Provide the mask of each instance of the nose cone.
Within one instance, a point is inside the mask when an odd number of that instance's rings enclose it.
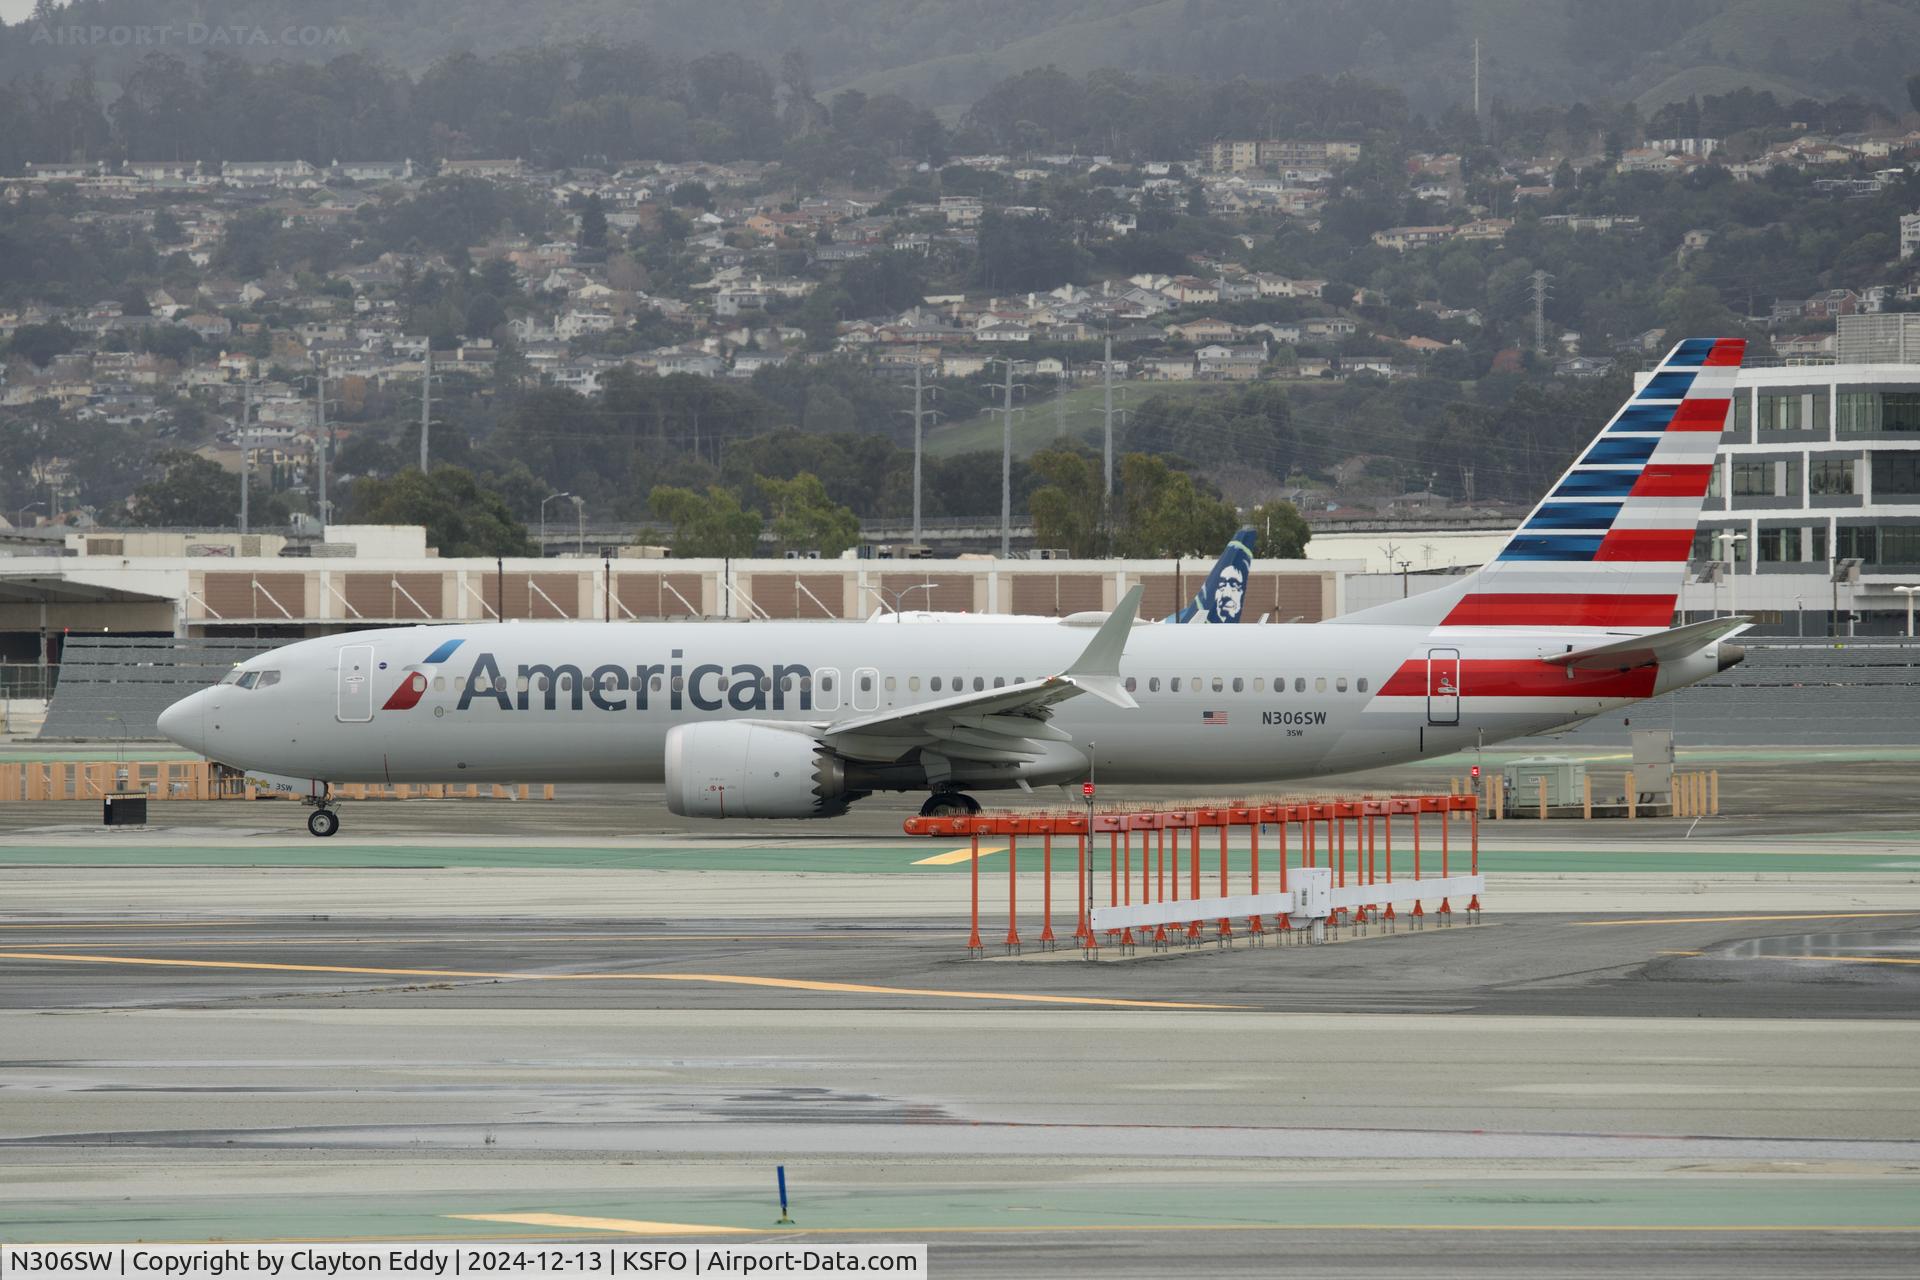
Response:
[[[175,702],[160,713],[157,719],[157,727],[164,737],[186,749],[205,754],[204,742],[203,715],[205,692],[201,691]]]

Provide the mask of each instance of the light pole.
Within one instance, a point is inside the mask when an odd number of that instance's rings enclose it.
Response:
[[[1909,639],[1913,639],[1915,635],[1915,607],[1914,596],[1916,592],[1920,592],[1920,586],[1912,585],[1894,586],[1894,590],[1906,596],[1906,634]]]
[[[1796,611],[1796,638],[1804,639],[1804,598],[1796,595],[1795,599]]]
[[[15,528],[20,528],[26,511],[39,507],[45,507],[47,503],[36,500],[18,509],[14,523]]]
[[[567,492],[557,492],[543,499],[540,505],[540,542],[539,553],[543,559],[547,553],[547,525],[546,512],[547,504],[552,501],[574,496]]]
[[[1739,570],[1739,546],[1747,540],[1747,534],[1739,532],[1723,533],[1723,557],[1728,567],[1729,601],[1729,617],[1738,616],[1737,603],[1737,581]]]
[[[576,556],[584,556],[584,499],[577,495],[568,495],[576,508]]]
[[[873,592],[882,598],[883,605],[890,596],[893,602],[893,610],[896,622],[900,622],[901,612],[901,602],[905,594],[919,590],[931,590],[941,585],[933,582],[924,582],[920,584],[915,584],[893,591],[870,584],[864,584],[865,589]]]

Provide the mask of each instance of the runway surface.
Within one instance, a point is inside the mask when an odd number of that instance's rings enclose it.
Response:
[[[772,1166],[787,1165],[799,1234],[816,1240],[928,1240],[937,1275],[1318,1273],[1332,1275],[1912,1275],[1920,1233],[1920,839],[1897,828],[1872,833],[1517,824],[1487,831],[1488,911],[1481,925],[1344,936],[1328,946],[1202,946],[1090,963],[1069,953],[964,958],[967,861],[923,862],[957,846],[835,828],[750,834],[621,833],[612,799],[539,829],[535,806],[392,805],[328,843],[291,837],[281,804],[188,806],[150,832],[104,833],[42,814],[0,817],[0,1240],[614,1237],[773,1230]],[[1034,923],[1039,885],[1021,846],[1021,893]],[[1057,929],[1068,931],[1073,877],[1059,874]],[[982,863],[1005,900],[1001,849]]]

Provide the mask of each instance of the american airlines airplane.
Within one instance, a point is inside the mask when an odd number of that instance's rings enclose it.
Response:
[[[928,815],[977,811],[969,792],[1081,782],[1255,784],[1403,762],[1562,726],[1697,682],[1740,661],[1739,618],[1670,625],[1744,350],[1740,340],[1681,341],[1485,567],[1444,588],[1305,627],[1134,626],[1142,588],[1132,588],[1100,626],[876,626],[861,622],[463,624],[349,633],[294,643],[239,665],[223,682],[168,707],[159,726],[175,743],[306,793],[312,834],[331,836],[340,825],[329,783],[589,780],[663,783],[672,813],[718,819],[832,817],[875,791],[925,792]]]

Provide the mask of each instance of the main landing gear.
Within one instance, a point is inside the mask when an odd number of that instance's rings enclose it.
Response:
[[[954,791],[935,791],[922,805],[920,815],[924,817],[950,817],[969,816],[980,812],[981,805],[973,797]]]
[[[330,804],[330,796],[310,798],[307,803],[314,807],[307,817],[307,826],[311,835],[320,838],[332,837],[339,830],[340,821],[338,813]]]

